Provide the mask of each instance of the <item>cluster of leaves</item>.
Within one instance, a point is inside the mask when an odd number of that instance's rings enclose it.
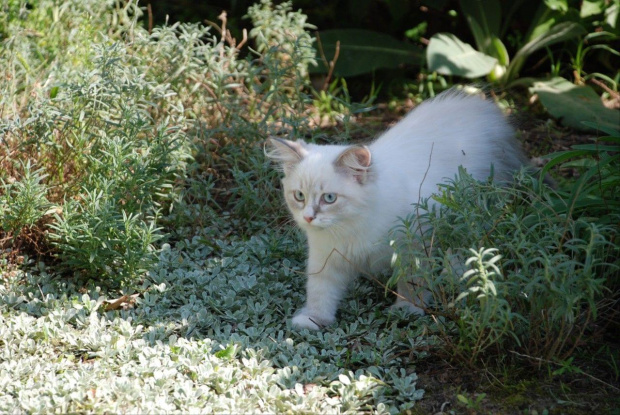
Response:
[[[615,130],[611,128],[604,128],[601,132],[607,132],[606,136],[597,137],[592,143],[573,145],[571,150],[559,152],[549,155],[550,160],[541,171],[543,175],[556,166],[578,169],[579,177],[575,182],[564,188],[557,191],[557,197],[553,199],[552,211],[546,213],[550,214],[557,213],[571,217],[582,217],[606,225],[617,225],[617,216],[620,211],[620,199],[618,195],[620,188],[620,130]],[[592,123],[590,127],[596,127]]]
[[[540,95],[543,106],[554,116],[570,127],[585,130],[593,130],[581,121],[596,122],[596,128],[617,126],[618,112],[604,107],[595,91],[584,83],[590,80],[597,79],[607,84],[606,90],[617,93],[620,74],[611,62],[609,57],[620,56],[620,51],[612,47],[612,42],[618,39],[618,16],[620,12],[617,3],[601,1],[583,1],[579,6],[568,0],[554,1],[544,1],[534,7],[530,4],[515,1],[506,11],[502,20],[502,4],[498,1],[483,2],[472,0],[460,0],[460,6],[473,35],[477,50],[451,33],[437,33],[431,37],[426,53],[429,70],[445,75],[453,75],[473,79],[487,76],[489,80],[502,85],[533,85],[529,92]],[[546,50],[551,62],[551,79],[517,79],[528,58],[537,52]],[[520,8],[524,8],[533,14],[529,28],[518,42],[514,56],[510,56],[504,41],[508,41],[511,18]],[[596,51],[601,53],[600,59],[605,63],[612,76],[599,72],[585,74],[585,56]],[[568,41],[574,41],[576,45],[570,47],[572,55],[568,57],[551,53],[550,48],[557,44],[564,44]],[[560,77],[560,74],[574,78],[574,84]],[[572,111],[575,102],[583,104]],[[576,94],[582,99],[574,100]],[[512,43],[517,42],[513,34]]]
[[[303,298],[303,243],[271,229],[249,238],[213,239],[211,248],[199,236],[165,246],[133,300],[114,299],[98,287],[57,278],[44,267],[22,277],[7,277],[0,280],[0,345],[6,358],[0,359],[0,412],[13,412],[188,412],[252,413],[257,412],[332,413],[402,413],[422,398],[424,391],[417,386],[417,375],[406,366],[409,349],[421,355],[431,337],[420,337],[423,327],[382,312],[388,306],[371,284],[360,284],[346,306],[347,313],[341,324],[325,332],[300,332],[290,326],[291,317]]]
[[[395,230],[396,264],[392,282],[418,274],[432,294],[435,309],[431,312],[439,314],[450,354],[472,365],[490,356],[505,355],[510,351],[551,360],[568,358],[576,347],[596,337],[595,325],[618,318],[614,305],[619,293],[617,274],[619,269],[617,232],[620,218],[618,203],[620,161],[619,134],[600,138],[596,145],[578,146],[573,150],[553,155],[549,167],[558,164],[583,169],[580,179],[565,189],[554,191],[530,176],[520,175],[511,187],[475,181],[464,170],[453,180],[440,186],[440,193],[416,205],[416,214],[408,218]]]
[[[154,28],[150,33],[137,22],[142,13],[135,2],[58,2],[43,0],[29,7],[15,1],[2,10],[3,47],[0,60],[4,72],[0,86],[1,173],[0,202],[0,248],[14,257],[30,254],[51,254],[63,272],[115,284],[126,284],[145,272],[156,258],[153,243],[162,237],[160,227],[198,226],[226,215],[225,210],[249,221],[266,213],[280,210],[273,187],[277,177],[262,156],[261,144],[267,134],[281,132],[297,134],[304,130],[308,64],[313,64],[314,52],[303,14],[291,11],[290,2],[274,7],[266,0],[250,9],[248,14],[256,26],[250,34],[258,49],[246,58],[240,57],[242,44],[230,36],[224,15],[222,25],[179,24]],[[26,250],[24,241],[37,240],[36,250]]]
[[[449,2],[429,2],[423,7],[429,14],[419,12],[408,16],[416,26],[405,32],[404,36],[415,42],[402,41],[384,33],[363,29],[333,29],[320,31],[318,37],[321,57],[314,71],[348,77],[383,70],[395,71],[402,66],[415,68],[417,80],[405,87],[416,91],[411,98],[432,97],[437,90],[447,89],[453,76],[470,79],[484,78],[501,88],[524,86],[530,87],[530,93],[539,97],[544,108],[554,117],[568,127],[589,131],[596,131],[582,122],[596,122],[599,127],[617,127],[618,111],[603,106],[600,97],[617,101],[620,74],[614,62],[620,54],[616,46],[620,28],[618,23],[620,9],[617,3],[603,0],[582,1],[562,0],[548,0],[533,2],[515,1],[508,5],[498,1],[459,0],[455,11]],[[412,9],[408,2],[396,0],[388,2],[390,13]],[[437,12],[453,23],[451,28],[444,27],[431,20]],[[367,2],[358,13],[363,13],[378,6],[377,2]],[[427,40],[422,37],[429,29],[430,23],[432,36]],[[467,24],[470,32],[456,24],[461,21]],[[465,41],[472,36],[476,45],[472,46]],[[527,68],[527,76],[541,77],[536,79],[522,76]]]
[[[173,93],[169,87],[143,78],[139,67],[126,64],[131,60],[130,50],[119,42],[113,43],[114,35],[87,33],[100,38],[100,42],[87,46],[87,40],[75,36],[68,45],[47,45],[48,55],[37,55],[43,70],[36,75],[45,86],[29,84],[30,79],[17,69],[28,72],[27,62],[21,52],[25,48],[44,48],[32,42],[7,48],[1,57],[9,69],[13,67],[12,80],[3,97],[4,116],[1,121],[3,133],[2,163],[5,177],[14,188],[27,186],[29,180],[36,186],[38,200],[29,204],[27,215],[12,203],[5,203],[4,216],[0,226],[5,236],[3,246],[9,248],[21,232],[38,232],[60,262],[59,270],[121,284],[147,269],[155,258],[151,244],[159,237],[156,221],[163,203],[169,196],[175,177],[182,173],[186,162],[190,157],[182,127],[185,123],[183,112],[177,108],[156,114]],[[58,15],[56,30],[71,30],[73,24],[67,4],[54,7],[44,2],[39,7],[49,8]],[[5,42],[10,46],[32,25],[39,24],[41,9],[35,8],[31,13]],[[67,49],[84,51],[83,61],[74,62],[63,56]],[[24,106],[19,106],[23,93],[20,89],[37,97]],[[138,9],[124,9],[125,19],[135,19]],[[1,198],[14,199],[13,191],[7,187]],[[100,15],[113,15],[107,7],[98,7]],[[138,35],[130,26],[124,33],[128,36]],[[78,16],[87,11],[77,6]],[[66,74],[63,83],[54,80]],[[31,172],[36,165],[36,181]],[[53,211],[53,217],[40,220]],[[5,221],[12,217],[20,220]]]

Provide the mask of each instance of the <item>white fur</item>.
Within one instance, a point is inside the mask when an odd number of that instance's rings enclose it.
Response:
[[[391,252],[388,242],[388,233],[397,223],[398,218],[411,214],[413,204],[437,191],[437,184],[455,176],[460,165],[476,178],[482,180],[488,178],[493,163],[495,179],[506,179],[523,164],[524,158],[513,140],[513,130],[500,111],[491,101],[452,90],[418,106],[396,125],[367,147],[355,146],[306,144],[302,141],[270,140],[271,149],[267,154],[282,165],[285,175],[282,181],[286,202],[294,219],[307,235],[309,254],[306,304],[293,319],[293,325],[302,328],[318,329],[334,322],[338,305],[352,279],[361,272],[377,273],[389,267]],[[399,299],[395,306],[405,306],[417,314],[422,314],[427,298],[412,298],[410,284],[399,285]],[[321,198],[324,193],[336,193],[337,201],[328,205]],[[295,191],[302,191],[306,200],[295,200]]]

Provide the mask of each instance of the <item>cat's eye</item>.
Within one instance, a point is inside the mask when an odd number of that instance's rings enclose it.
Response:
[[[305,196],[302,191],[298,190],[297,190],[293,193],[295,200],[297,200],[298,202],[302,202],[305,200]]]
[[[326,193],[322,195],[322,199],[325,203],[329,204],[333,204],[336,200],[337,199],[337,195],[334,193]]]

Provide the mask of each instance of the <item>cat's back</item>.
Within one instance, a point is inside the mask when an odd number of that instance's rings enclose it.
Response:
[[[402,120],[371,144],[370,148],[380,169],[394,175],[405,174],[418,181],[425,175],[429,181],[435,185],[447,177],[453,177],[461,165],[479,180],[489,175],[491,162],[499,173],[517,170],[523,162],[524,158],[514,138],[514,130],[501,111],[492,100],[453,89],[445,92],[430,100],[425,101],[415,108]]]

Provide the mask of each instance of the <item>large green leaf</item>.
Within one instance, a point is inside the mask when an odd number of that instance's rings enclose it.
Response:
[[[421,66],[424,62],[424,54],[421,48],[411,44],[400,41],[386,34],[367,30],[355,29],[339,29],[319,32],[317,38],[317,50],[322,48],[325,58],[328,62],[333,60],[335,55],[337,42],[339,42],[339,53],[334,70],[335,75],[345,77],[368,73],[381,68],[398,68],[404,64]],[[319,65],[311,71],[317,73],[326,73],[328,69],[319,52]]]
[[[588,18],[588,17],[603,13],[606,7],[605,0],[583,0],[580,10],[580,17],[583,18]]]
[[[498,63],[496,70],[491,74],[491,78],[495,79],[503,73],[504,69],[509,63],[509,56],[505,46],[499,37],[500,32],[501,14],[501,6],[499,0],[460,0],[461,9],[469,25],[475,40],[478,51],[497,59]]]
[[[544,0],[544,2],[548,8],[552,10],[556,10],[562,12],[567,12],[569,8],[567,0]]]
[[[620,2],[616,1],[605,9],[605,21],[610,27],[614,29],[614,33],[618,34],[620,28],[618,24],[620,12]]]
[[[556,25],[546,32],[540,35],[525,45],[516,53],[505,74],[504,80],[509,81],[517,77],[520,70],[529,56],[536,51],[560,42],[584,35],[586,32],[582,26],[574,22],[564,22]]]
[[[446,75],[455,75],[468,78],[477,78],[488,75],[496,64],[498,60],[483,53],[477,51],[470,45],[461,41],[453,34],[445,33],[438,33],[431,37],[427,50],[427,61],[429,70],[437,72]]]
[[[549,80],[534,82],[533,86],[529,88],[530,92],[537,94],[542,104],[552,116],[558,119],[563,124],[572,128],[589,131],[618,129],[620,122],[620,111],[607,108],[603,105],[600,98],[594,90],[587,86],[578,86],[561,77],[557,77]]]

